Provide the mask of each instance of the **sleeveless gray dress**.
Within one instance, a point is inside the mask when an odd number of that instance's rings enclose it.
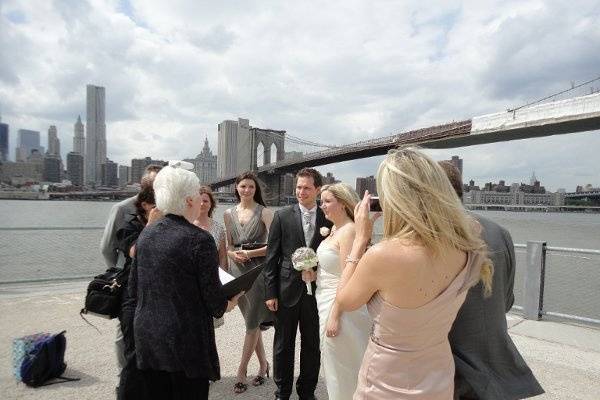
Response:
[[[243,296],[239,299],[238,304],[244,318],[247,331],[259,328],[260,324],[274,321],[273,313],[268,310],[265,303],[265,286],[263,273],[261,273],[255,281],[251,289]],[[239,220],[237,212],[235,207],[230,209],[231,221],[230,233],[232,238],[233,244],[236,250],[240,249],[242,244],[253,243],[267,243],[267,229],[262,219],[263,206],[257,204],[253,215],[247,223],[242,226]],[[245,263],[238,263],[230,261],[232,275],[237,277],[265,261],[265,257],[256,257]]]

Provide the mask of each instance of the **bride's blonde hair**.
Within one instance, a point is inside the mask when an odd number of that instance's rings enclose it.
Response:
[[[360,200],[359,196],[353,188],[349,185],[345,183],[339,182],[333,184],[329,184],[322,186],[320,193],[327,191],[331,193],[343,206],[346,213],[351,220],[354,221],[354,210],[356,205]]]
[[[475,252],[484,257],[480,275],[486,297],[491,293],[493,266],[487,254],[487,246],[479,235],[478,223],[472,218],[468,216],[442,168],[429,157],[413,146],[390,151],[379,167],[377,177],[377,188],[383,213],[384,239],[399,238],[417,242],[431,251],[434,256],[440,256],[450,249]]]

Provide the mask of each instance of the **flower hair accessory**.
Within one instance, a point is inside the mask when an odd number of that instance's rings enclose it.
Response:
[[[169,160],[168,165],[174,168],[180,168],[186,170],[193,170],[195,166],[191,163],[186,161],[178,160]]]
[[[318,262],[317,256],[313,249],[308,247],[300,247],[293,253],[291,258],[294,269],[298,271],[307,271],[317,266]],[[312,295],[312,287],[310,282],[306,282],[307,294]]]
[[[321,236],[326,237],[330,234],[330,229],[328,227],[324,226],[322,227],[321,227],[319,231],[321,235]]]

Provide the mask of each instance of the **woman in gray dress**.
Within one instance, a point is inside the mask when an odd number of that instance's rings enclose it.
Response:
[[[263,262],[266,252],[266,243],[269,228],[273,218],[273,212],[266,208],[256,176],[250,172],[246,172],[236,178],[236,188],[235,195],[240,202],[234,207],[225,211],[224,218],[227,240],[228,257],[232,262],[230,271],[234,276],[238,276]],[[262,385],[269,373],[269,365],[265,354],[260,325],[273,320],[273,315],[266,307],[264,299],[265,293],[264,281],[262,274],[256,280],[251,289],[239,299],[239,306],[245,320],[246,332],[240,364],[237,373],[237,382],[234,386],[234,393],[241,393],[247,390],[247,368],[252,354],[256,353],[260,365],[258,373],[252,381],[253,386]],[[252,249],[242,249],[243,244],[255,244]],[[256,248],[256,244],[265,244]]]
[[[201,228],[210,233],[214,240],[218,250],[219,260],[219,267],[228,272],[227,251],[226,246],[225,229],[222,224],[212,218],[216,203],[211,188],[207,186],[201,186],[199,190],[201,203],[199,214],[194,221],[193,224]],[[224,317],[214,319],[214,327],[218,328],[224,325]]]

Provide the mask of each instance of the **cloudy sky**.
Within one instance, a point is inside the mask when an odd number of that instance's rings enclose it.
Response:
[[[0,0],[0,111],[3,122],[10,124],[10,154],[13,158],[18,128],[40,130],[45,147],[48,125],[57,125],[64,155],[72,148],[73,124],[79,114],[85,122],[85,85],[90,83],[106,87],[108,156],[114,161],[128,164],[132,158],[147,156],[163,159],[189,158],[200,152],[206,136],[216,154],[217,124],[226,119],[249,118],[252,126],[286,130],[292,135],[321,143],[342,144],[505,110],[600,76],[600,4],[597,0],[557,1],[303,1],[288,2],[274,1],[122,0],[22,1]],[[599,131],[429,152],[439,160],[455,154],[464,158],[464,176],[479,183],[504,179],[509,182],[527,181],[533,170],[547,188],[574,190],[577,184],[600,186],[597,158],[600,151]],[[373,175],[380,157],[321,167],[351,184],[357,175]],[[587,94],[592,88],[586,87],[573,95]],[[600,80],[591,85],[600,90]]]

